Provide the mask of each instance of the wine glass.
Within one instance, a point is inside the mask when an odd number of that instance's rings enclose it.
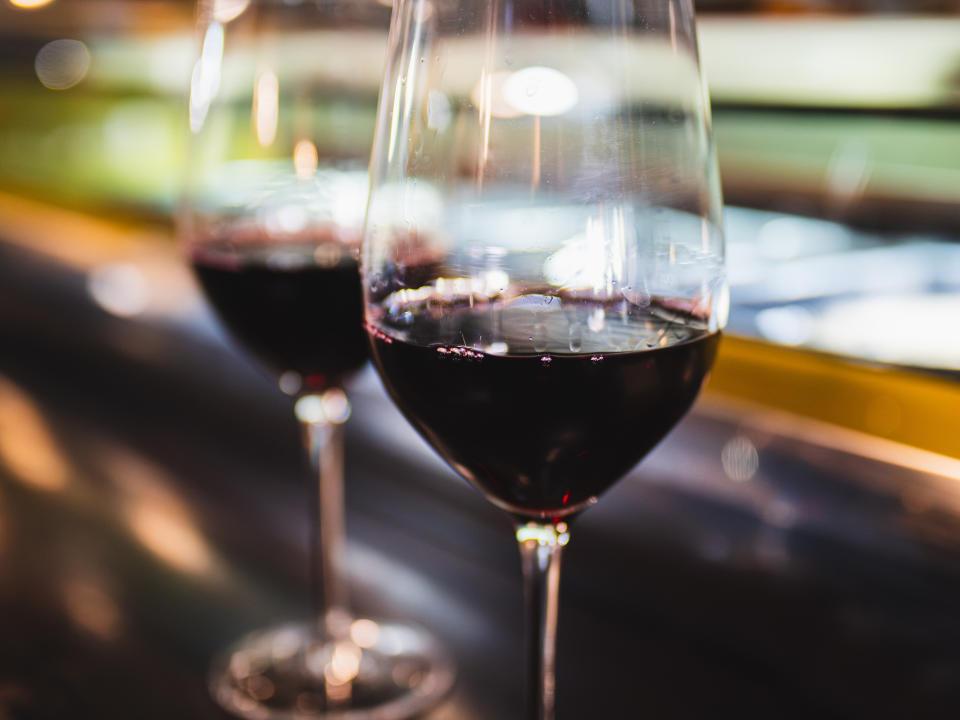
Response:
[[[417,430],[452,467],[513,518],[522,560],[527,604],[529,696],[527,717],[543,720],[554,717],[557,604],[561,551],[570,538],[569,522],[637,462],[676,424],[693,403],[712,364],[728,311],[719,181],[710,130],[708,98],[699,64],[691,0],[584,0],[398,0],[394,7],[371,166],[371,186],[362,254],[366,323],[375,365],[392,399]]]
[[[209,685],[216,700],[233,713],[252,718],[400,719],[422,712],[445,694],[454,679],[451,662],[439,644],[425,631],[402,624],[354,617],[350,612],[343,572],[343,425],[351,411],[344,384],[368,359],[358,267],[359,242],[368,189],[367,168],[390,9],[372,1],[216,0],[199,4],[202,47],[192,78],[189,112],[192,141],[180,227],[183,245],[205,295],[229,333],[276,378],[281,390],[295,398],[294,410],[318,475],[311,543],[316,619],[253,632],[221,655],[212,666]]]

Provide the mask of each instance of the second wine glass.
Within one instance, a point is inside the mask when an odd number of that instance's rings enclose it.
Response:
[[[343,424],[351,413],[344,382],[368,360],[358,267],[360,231],[368,192],[367,164],[389,10],[373,1],[289,2],[285,0],[201,1],[202,50],[193,74],[190,101],[192,143],[181,228],[184,246],[202,289],[225,327],[277,380],[282,391],[295,398],[294,409],[318,477],[313,501],[311,550],[316,618],[252,632],[222,654],[211,669],[210,686],[216,701],[235,714],[255,719],[322,718],[341,720],[397,720],[417,714],[436,703],[452,685],[452,664],[438,643],[425,631],[400,623],[357,618],[350,612],[343,566]]]

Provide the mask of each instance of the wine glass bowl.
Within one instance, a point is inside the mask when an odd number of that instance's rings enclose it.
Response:
[[[372,2],[289,3],[278,0],[260,0],[252,2],[201,2],[202,47],[191,84],[190,121],[193,137],[180,230],[185,247],[204,291],[228,329],[278,378],[284,391],[297,397],[339,386],[366,361],[367,348],[359,323],[362,312],[357,265],[368,181],[367,170],[379,65],[386,26],[386,9]]]
[[[201,288],[225,329],[295,401],[293,409],[317,475],[316,490],[305,510],[311,512],[312,589],[317,617],[250,632],[212,662],[210,692],[224,708],[243,717],[262,719],[401,720],[423,712],[444,696],[453,682],[453,662],[430,633],[400,622],[357,618],[351,614],[343,563],[343,424],[350,416],[347,381],[368,359],[358,261],[368,186],[367,166],[389,9],[372,0],[289,2],[285,0],[216,0],[200,2],[201,50],[193,75],[189,110],[192,142],[179,227],[183,246]]]
[[[527,295],[503,308],[499,321],[508,331],[491,342],[468,343],[456,336],[474,331],[480,338],[489,331],[487,309],[459,314],[456,328],[427,335],[421,323],[404,340],[390,334],[375,338],[375,357],[392,397],[413,424],[458,472],[480,488],[494,503],[519,516],[560,519],[582,509],[641,459],[676,423],[693,402],[715,354],[718,337],[684,325],[677,331],[684,340],[638,352],[607,352],[580,339],[581,350],[572,354],[566,346],[557,351],[549,337],[568,336],[570,306],[561,296]],[[543,331],[545,349],[536,352],[531,337]],[[530,304],[542,311],[544,319],[533,319]],[[499,343],[509,354],[489,351]],[[551,297],[559,308],[550,311]],[[652,337],[636,341],[645,345]]]
[[[371,186],[362,252],[365,317],[374,363],[390,395],[415,428],[453,468],[514,517],[525,570],[533,688],[529,718],[553,717],[553,651],[560,550],[569,538],[567,523],[645,455],[690,409],[713,362],[729,303],[725,277],[720,186],[710,128],[709,102],[698,59],[692,4],[689,0],[553,2],[546,0],[396,0],[371,163]]]

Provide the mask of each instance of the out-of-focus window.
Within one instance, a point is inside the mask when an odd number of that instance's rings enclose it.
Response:
[[[729,264],[733,303],[731,332],[772,342],[949,373],[960,371],[960,299],[960,9],[958,0],[842,2],[701,0],[698,4],[701,51],[713,98],[713,120],[727,204]],[[0,192],[25,194],[84,208],[109,207],[165,220],[174,208],[187,141],[187,98],[198,45],[193,0],[0,0]],[[244,0],[219,0],[224,23],[248,9]],[[381,57],[356,57],[356,65],[381,63]]]
[[[141,212],[168,212],[173,200],[184,146],[184,106],[195,49],[194,29],[195,3],[185,0],[0,0],[0,158],[0,190],[25,194],[60,203],[89,208],[105,206]]]
[[[878,362],[956,373],[960,368],[960,137],[960,5],[956,1],[906,2],[718,2],[700,1],[700,47],[711,90],[715,133],[727,204],[729,264],[733,303],[731,332]]]

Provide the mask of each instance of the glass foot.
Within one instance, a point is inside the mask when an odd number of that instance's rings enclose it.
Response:
[[[320,718],[328,720],[401,720],[421,714],[442,700],[454,683],[454,663],[431,634],[421,629],[399,624],[360,619],[351,622],[339,641],[326,637],[311,623],[293,623],[254,632],[246,636],[215,659],[210,673],[210,690],[215,700],[233,714],[253,720],[272,720]]]

